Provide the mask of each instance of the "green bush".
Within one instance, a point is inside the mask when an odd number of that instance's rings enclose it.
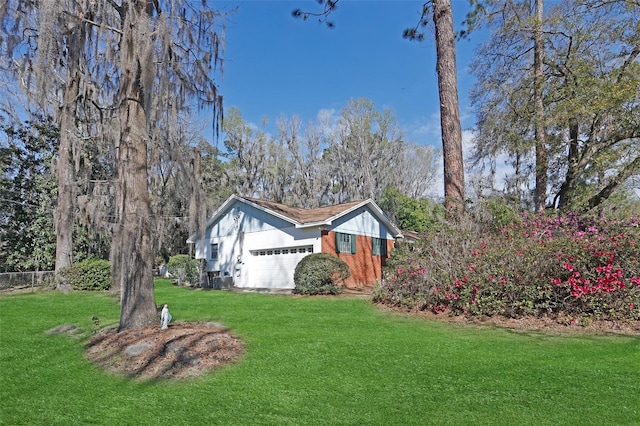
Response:
[[[110,288],[111,280],[110,265],[108,261],[102,259],[92,258],[81,262],[73,264],[61,270],[61,278],[75,290],[107,290]]]
[[[343,283],[351,274],[348,265],[341,259],[328,253],[316,253],[305,257],[300,261],[296,267],[294,274],[295,289],[292,291],[297,294],[317,295],[320,294],[340,294],[343,290]]]
[[[171,276],[187,282],[195,286],[199,284],[200,272],[199,261],[190,257],[189,255],[173,255],[167,264],[167,270]]]

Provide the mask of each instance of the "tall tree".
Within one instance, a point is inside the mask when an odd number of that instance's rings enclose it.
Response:
[[[122,4],[120,11],[121,23],[120,58],[119,62],[120,80],[117,105],[120,135],[116,162],[118,166],[118,198],[116,204],[116,217],[117,223],[112,242],[112,282],[120,289],[121,301],[120,329],[143,327],[156,322],[156,307],[154,299],[152,271],[151,212],[149,202],[147,160],[149,137],[147,125],[147,111],[150,107],[148,91],[151,87],[153,68],[147,63],[152,60],[153,40],[151,23],[152,5],[141,0]]]
[[[295,116],[289,119],[282,117],[278,120],[279,133],[278,138],[285,143],[291,163],[291,187],[284,200],[287,204],[307,208],[316,208],[328,202],[328,195],[331,189],[331,179],[328,178],[329,174],[328,165],[323,156],[323,152],[326,141],[329,123],[324,121],[317,123],[310,123],[304,131],[299,117]]]
[[[381,199],[385,188],[398,186],[395,178],[404,174],[398,170],[398,160],[402,159],[405,147],[403,134],[391,110],[377,111],[371,99],[353,99],[344,107],[329,144],[324,154],[330,170],[329,174],[333,179],[332,202],[339,203],[368,198]]]
[[[436,39],[438,84],[440,100],[440,110],[444,167],[444,184],[445,206],[449,218],[455,221],[459,219],[465,207],[465,192],[461,126],[459,108],[456,61],[455,35],[453,27],[453,15],[450,0],[432,0],[433,8],[433,18],[435,25]]]
[[[171,136],[181,113],[197,108],[214,106],[214,124],[221,115],[222,100],[214,77],[220,60],[221,38],[218,29],[223,17],[205,3],[195,5],[187,1],[132,0],[120,2],[67,2],[14,0],[1,13],[3,34],[13,56],[26,52],[34,57],[24,62],[25,66],[15,70],[19,75],[35,76],[35,83],[27,83],[27,89],[45,99],[53,92],[63,99],[60,122],[76,123],[75,134],[91,144],[108,139],[116,146],[117,180],[116,222],[111,252],[113,288],[121,293],[121,312],[120,329],[139,327],[156,321],[155,303],[153,298],[151,224],[153,217],[149,204],[148,171],[148,157],[154,158],[153,150],[162,149],[167,136]],[[46,45],[46,40],[59,48],[23,50],[19,43],[24,26],[14,24],[33,20],[33,36]],[[78,113],[77,105],[92,105],[98,110],[99,118],[85,121],[100,123],[98,135],[108,135],[100,139],[77,126],[78,121],[89,117],[85,110]],[[53,73],[39,72],[30,65],[38,61],[55,64]],[[81,71],[81,91],[76,94],[74,66]],[[59,78],[57,64],[64,64],[61,74],[68,78]],[[62,82],[55,90],[49,91],[46,86],[55,86],[57,80]],[[84,27],[86,32],[74,33],[77,27]],[[67,40],[68,34],[77,34]]]
[[[226,137],[224,143],[229,157],[233,167],[232,174],[238,193],[245,196],[263,196],[264,169],[261,165],[266,154],[267,134],[262,131],[256,131],[243,120],[239,108],[230,108],[226,113],[223,127]]]
[[[499,155],[506,155],[513,165],[517,164],[516,172],[535,171],[541,177],[546,166],[547,186],[537,179],[534,207],[539,210],[543,205],[541,194],[550,188],[554,197],[553,205],[561,208],[588,209],[599,205],[628,179],[639,173],[638,116],[640,34],[637,30],[639,23],[638,6],[621,0],[608,2],[592,1],[583,2],[569,1],[554,5],[540,18],[542,7],[532,6],[529,1],[485,2],[486,21],[492,30],[492,37],[479,51],[473,66],[479,80],[472,94],[472,100],[479,117],[475,157],[481,161],[495,162]],[[544,147],[549,161],[532,160],[534,151],[538,155],[537,147]],[[536,49],[539,28],[543,29],[542,45]],[[523,175],[519,182],[529,182],[528,176]],[[543,68],[541,86],[539,66],[542,62]],[[543,146],[539,140],[543,135],[546,139]],[[536,60],[542,49],[545,55]]]
[[[431,15],[435,28],[435,37],[437,56],[436,70],[438,75],[438,89],[440,100],[440,111],[444,167],[444,180],[445,204],[448,218],[454,222],[459,220],[464,211],[465,203],[464,163],[462,149],[462,135],[459,108],[456,61],[455,33],[453,27],[453,14],[450,0],[430,0],[423,4],[420,18],[415,28],[404,30],[403,37],[414,40],[424,40],[424,33],[419,28],[429,25]],[[316,16],[330,27],[334,26],[333,22],[328,21],[328,17],[336,8],[339,0],[317,0],[324,7],[321,12],[307,12],[297,8],[292,12],[293,16],[307,20],[311,16]]]
[[[23,1],[7,1],[3,6],[1,24],[6,57],[12,58],[11,65],[5,70],[19,77],[29,101],[37,111],[54,117],[60,129],[59,145],[57,151],[57,174],[58,190],[55,215],[56,245],[56,272],[71,264],[73,248],[73,231],[75,210],[76,182],[74,171],[74,156],[79,148],[79,124],[86,115],[86,107],[93,107],[84,100],[85,79],[81,64],[86,63],[87,22],[83,20],[72,22],[64,18],[64,14],[75,15],[79,13],[80,4],[76,2],[63,2],[45,1],[38,3]],[[58,279],[58,289],[65,285]],[[27,36],[21,38],[18,34]]]
[[[543,67],[544,57],[544,53],[543,30],[542,26],[543,20],[543,0],[535,0],[535,12],[534,31],[533,35],[534,41],[534,104],[535,111],[534,128],[536,167],[535,210],[540,213],[543,212],[546,206],[547,190],[547,174],[548,166],[546,140],[546,136],[543,89],[544,79]]]
[[[58,130],[50,118],[14,126],[8,125],[1,125],[0,153],[0,272],[39,270],[49,270],[55,265],[55,234],[53,230],[53,214],[55,190],[56,186],[52,164],[53,155],[58,139]]]
[[[147,155],[151,141],[158,143],[158,136],[152,130],[154,121],[164,121],[171,125],[177,118],[177,112],[188,110],[188,96],[195,97],[198,106],[212,105],[220,111],[222,101],[213,76],[220,49],[220,38],[215,28],[220,14],[203,4],[195,7],[186,2],[173,2],[129,1],[116,8],[120,32],[120,54],[118,68],[120,77],[117,104],[120,129],[118,156],[118,181],[117,224],[112,247],[112,279],[121,289],[121,308],[120,329],[135,328],[156,322],[157,316],[153,293],[151,225],[151,212],[149,206]]]

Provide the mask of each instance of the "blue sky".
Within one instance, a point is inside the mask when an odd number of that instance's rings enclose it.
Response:
[[[428,28],[424,42],[414,42],[402,39],[402,31],[417,24],[423,1],[367,1],[341,0],[331,17],[336,26],[332,30],[311,17],[306,21],[291,17],[291,11],[297,8],[318,12],[321,7],[314,1],[256,1],[218,1],[219,6],[229,10],[237,8],[227,25],[224,73],[220,85],[225,108],[238,107],[246,121],[259,126],[264,116],[269,118],[269,129],[275,129],[275,120],[281,116],[299,115],[305,123],[316,118],[320,111],[337,115],[350,99],[362,97],[372,99],[377,109],[392,109],[408,140],[421,144],[430,144],[440,148],[439,117],[435,47],[432,28]],[[481,34],[472,34],[473,40],[463,40],[457,43],[459,91],[463,130],[474,126],[474,118],[469,109],[468,94],[473,82],[467,68]],[[468,0],[453,0],[454,24],[458,30],[468,10]]]

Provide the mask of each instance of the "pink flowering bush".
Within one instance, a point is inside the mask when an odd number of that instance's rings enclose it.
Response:
[[[388,264],[382,282],[373,294],[375,302],[414,309],[458,315],[519,317],[526,315],[550,315],[569,322],[595,319],[618,320],[640,320],[640,221],[637,217],[626,221],[612,221],[567,215],[555,217],[526,216],[499,230],[484,226],[465,231],[444,230],[425,236],[417,241],[399,243]]]

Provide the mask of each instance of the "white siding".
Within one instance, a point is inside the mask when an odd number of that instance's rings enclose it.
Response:
[[[195,255],[196,259],[210,259],[210,244],[216,242],[216,240],[230,238],[233,240],[237,239],[240,232],[249,233],[290,227],[292,224],[282,219],[270,215],[261,210],[247,204],[236,201],[225,211],[221,213],[220,217],[212,224],[208,228],[203,237],[196,242],[195,249]],[[231,246],[237,249],[236,245]]]
[[[383,238],[389,240],[394,240],[393,233],[371,213],[368,207],[363,206],[336,220],[328,230],[345,233],[369,236],[370,237]]]
[[[300,259],[310,254],[311,252],[299,253],[298,249],[302,247],[312,247],[313,253],[319,253],[321,249],[320,229],[297,229],[293,227],[280,230],[270,230],[245,234],[244,247],[242,257],[242,263],[238,271],[239,276],[235,284],[238,287],[284,289],[294,289],[293,277],[295,268]],[[274,249],[281,250],[289,250],[296,247],[296,254],[276,254],[261,256],[252,256],[251,251],[270,250]]]
[[[211,238],[208,243],[206,249],[206,257],[204,257],[207,261],[206,271],[220,271],[220,275],[233,275],[236,265],[240,246],[239,235],[217,238]],[[218,259],[211,259],[210,245],[217,242],[218,246]]]
[[[306,251],[300,254],[297,249],[295,254],[263,256],[251,256],[252,251],[264,249],[287,249],[305,247],[312,247],[313,252],[321,252],[320,230],[316,228],[297,228],[290,222],[266,213],[262,210],[240,202],[235,202],[210,225],[204,235],[196,244],[196,258],[207,260],[206,271],[219,271],[222,276],[227,274],[234,277],[235,287],[255,288],[294,289],[293,276],[295,267],[300,259],[310,253]],[[211,244],[218,244],[218,259],[211,259]]]
[[[265,212],[261,209],[236,200],[217,216],[214,222],[210,224],[202,237],[195,244],[196,259],[207,259],[207,271],[219,271],[222,276],[226,275],[233,276],[235,287],[252,288],[294,289],[293,277],[296,264],[308,254],[321,252],[321,233],[319,227],[296,228],[293,223]],[[334,222],[327,230],[394,240],[393,234],[375,215],[366,205],[347,214]],[[218,259],[211,259],[211,244],[218,244]],[[259,250],[271,250],[271,253],[260,254]],[[258,256],[252,256],[252,251],[258,251]],[[292,254],[292,247],[297,250]],[[301,246],[306,249],[300,252]]]

